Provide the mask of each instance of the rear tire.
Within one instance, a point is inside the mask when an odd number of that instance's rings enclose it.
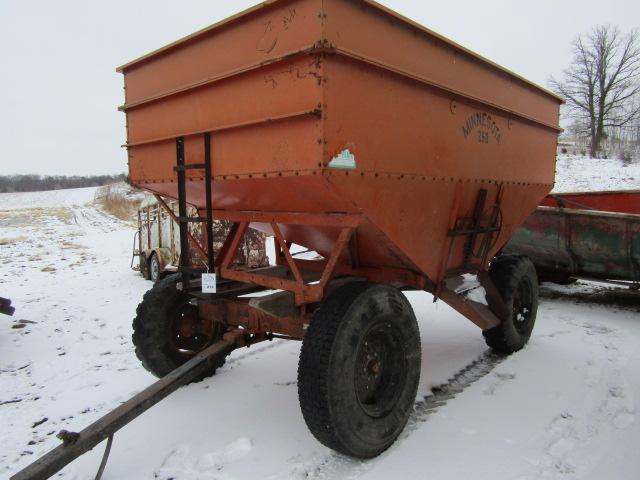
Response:
[[[299,400],[305,422],[316,439],[326,446],[343,454],[360,458],[370,458],[380,454],[393,443],[404,427],[413,408],[420,375],[421,355],[420,336],[415,316],[410,304],[401,292],[393,287],[362,282],[354,282],[338,288],[329,294],[315,313],[303,341],[299,360],[298,379]]]
[[[523,348],[529,340],[535,323],[538,304],[538,282],[535,268],[533,264],[527,257],[518,255],[501,255],[492,261],[489,274],[503,300],[510,312],[509,318],[496,327],[483,331],[483,335],[488,346],[499,353],[510,354]]]
[[[190,297],[177,290],[176,285],[181,279],[180,274],[175,274],[162,279],[145,293],[142,302],[137,306],[136,316],[133,321],[133,334],[132,338],[136,355],[146,370],[158,377],[163,377],[215,342],[221,339],[225,329],[221,322],[204,322],[198,315],[198,307],[190,303]],[[198,381],[214,374],[216,369],[224,364],[224,358],[210,370],[194,381]]]
[[[160,267],[160,262],[156,253],[153,253],[149,260],[149,278],[154,284],[157,283],[161,276]]]
[[[149,280],[150,280],[149,271],[149,264],[144,253],[141,253],[139,259],[140,272],[144,279]]]

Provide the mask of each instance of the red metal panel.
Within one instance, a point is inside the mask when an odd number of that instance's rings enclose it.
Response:
[[[337,56],[331,56],[323,63],[326,80],[324,118],[327,144],[325,162],[347,147],[356,155],[358,170],[426,175],[431,177],[516,182],[553,185],[557,131],[511,118],[501,112],[480,104],[459,99],[392,73]],[[487,126],[479,125],[467,130],[467,122],[479,113]]]
[[[291,120],[274,122],[212,134],[212,173],[215,179],[221,181],[257,179],[269,177],[311,175],[320,168],[322,145],[318,141],[321,137],[321,121],[315,116],[304,116]],[[130,177],[133,182],[153,190],[148,184],[175,182],[176,178],[173,168],[175,164],[175,141],[167,140],[128,148]],[[216,184],[214,191],[214,208],[225,208],[238,197],[253,187],[249,185],[231,185],[232,190],[237,188],[240,192],[229,195],[228,184]],[[199,135],[185,137],[185,155],[187,164],[202,164],[204,157],[203,137]],[[191,203],[204,207],[203,170],[189,170],[186,178],[198,180],[190,184],[188,193]],[[253,194],[252,198],[260,203],[257,207],[268,209],[268,205],[261,205],[274,196],[267,192],[263,198]],[[163,189],[163,193],[173,198],[177,197],[177,184],[172,183]],[[225,189],[225,195],[217,195],[221,188]],[[260,188],[259,182],[254,182],[256,188]]]
[[[174,136],[185,136],[187,163],[202,163],[202,131],[212,130],[213,208],[219,211],[293,212],[319,214],[334,212],[361,214],[365,217],[354,238],[354,255],[363,267],[412,269],[428,274],[433,282],[441,279],[445,271],[462,267],[465,237],[450,240],[450,220],[472,215],[480,189],[487,191],[486,217],[504,191],[500,204],[502,230],[490,252],[494,254],[548,192],[553,184],[559,100],[554,96],[370,2],[339,0],[281,0],[175,45],[124,69],[130,96],[128,102],[130,172],[132,180],[146,189],[172,197],[176,197]],[[335,249],[339,230],[330,226],[290,225],[284,218],[274,219],[286,239],[305,246],[328,258]],[[256,60],[257,25],[268,31],[271,19],[284,29],[270,39],[274,46],[265,63]],[[201,208],[205,204],[203,171],[188,170],[187,201]],[[344,151],[348,169],[336,169],[332,159]],[[294,6],[297,24],[284,28],[282,21]],[[236,52],[240,57],[235,71],[221,56],[233,57]],[[349,265],[354,259],[345,250],[338,262]],[[272,231],[268,221],[253,225],[267,232]],[[441,257],[453,244],[452,254],[444,264]],[[212,77],[196,87],[192,84],[204,75]],[[278,57],[290,51],[302,52],[286,58]],[[145,95],[157,95],[154,101],[144,102]]]
[[[321,74],[321,66],[314,56],[304,55],[292,59],[206,86],[127,110],[128,118],[128,143],[134,143],[163,138],[173,138],[195,132],[213,131],[227,126],[250,122],[254,122],[295,112],[311,111],[318,108],[321,100],[321,87],[317,79]]]
[[[521,121],[511,121],[499,112],[459,100],[451,110],[452,99],[433,89],[391,73],[360,65],[351,60],[331,57],[324,64],[326,77],[324,118],[327,147],[325,162],[346,148],[355,156],[356,171],[326,169],[330,183],[338,188],[342,196],[349,197],[391,241],[396,251],[401,251],[434,281],[441,280],[440,264],[443,243],[448,241],[447,235],[456,185],[462,184],[462,196],[457,217],[470,217],[480,187],[488,190],[490,202],[495,201],[499,185],[503,185],[504,195],[501,204],[503,230],[490,253],[495,254],[507,240],[514,229],[524,221],[552,186],[554,178],[556,131]],[[480,125],[465,138],[464,128],[467,119],[478,111],[487,112],[500,131],[500,141],[491,133],[487,144],[479,142],[477,134],[491,132]],[[460,268],[465,238],[455,241],[449,269]],[[365,263],[374,265],[382,261],[374,253],[360,249],[359,254]]]
[[[456,45],[452,42],[372,2],[364,1],[325,0],[325,33],[328,43],[335,47],[370,59],[378,63],[478,99],[485,103],[493,103],[513,112],[518,112],[554,127],[558,124],[558,106],[561,100],[556,96]]]
[[[541,203],[542,206],[556,207],[561,203],[567,208],[576,209],[583,209],[587,208],[605,212],[613,212],[635,214],[640,214],[640,190],[633,191],[616,191],[561,193],[548,196]]]
[[[321,37],[321,24],[318,19],[318,14],[321,9],[321,0],[276,1],[267,2],[240,15],[203,30],[119,68],[126,75],[126,102],[132,103],[199,83],[266,62],[311,45]]]
[[[233,177],[226,180],[214,181],[212,194],[214,202],[214,209],[234,211],[249,210],[268,212],[286,212],[313,213],[342,212],[357,213],[355,206],[332,189],[322,175],[296,175],[292,173],[281,176],[274,172],[268,178],[250,178],[246,175],[240,179]],[[198,204],[204,199],[204,188],[203,181],[198,178],[187,182],[187,198],[189,203]],[[162,194],[163,196],[176,197],[176,190],[175,183],[167,182],[142,184],[145,189]]]

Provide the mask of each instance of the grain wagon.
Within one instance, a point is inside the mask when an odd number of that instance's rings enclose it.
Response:
[[[133,340],[143,365],[162,380],[81,433],[78,442],[52,452],[49,458],[70,457],[111,436],[116,429],[182,384],[214,373],[233,349],[276,338],[302,340],[298,376],[298,392],[303,416],[312,434],[323,444],[344,454],[365,459],[379,454],[391,445],[402,430],[413,407],[420,374],[421,349],[416,318],[402,290],[424,290],[448,304],[479,327],[491,349],[508,354],[523,347],[531,335],[537,308],[537,281],[532,263],[522,256],[500,256],[501,248],[553,187],[560,98],[521,77],[370,0],[270,0],[118,68],[124,76],[129,170],[131,182],[140,188],[178,201],[182,258],[188,258],[187,226],[196,220],[207,234],[207,266],[199,269],[183,263],[178,274],[165,278],[145,295],[135,317]],[[275,237],[277,266],[251,270],[233,265],[237,250],[249,226]],[[213,256],[212,221],[225,220],[233,225],[219,253]],[[299,259],[290,252],[293,243],[318,253],[318,260]],[[199,218],[186,216],[188,204],[203,212]]]

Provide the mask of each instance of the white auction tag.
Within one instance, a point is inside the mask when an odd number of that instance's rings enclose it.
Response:
[[[207,273],[203,273],[201,279],[202,293],[216,293],[216,274]]]

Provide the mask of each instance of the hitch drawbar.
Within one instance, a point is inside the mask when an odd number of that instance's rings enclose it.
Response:
[[[113,434],[141,414],[175,391],[180,387],[195,379],[216,364],[220,358],[226,357],[238,345],[225,341],[219,341],[197,354],[187,362],[148,387],[89,426],[78,433],[66,432],[58,437],[64,442],[10,478],[13,480],[39,480],[49,478],[78,457],[92,449],[105,439],[109,439],[107,450],[100,469],[104,468]]]

